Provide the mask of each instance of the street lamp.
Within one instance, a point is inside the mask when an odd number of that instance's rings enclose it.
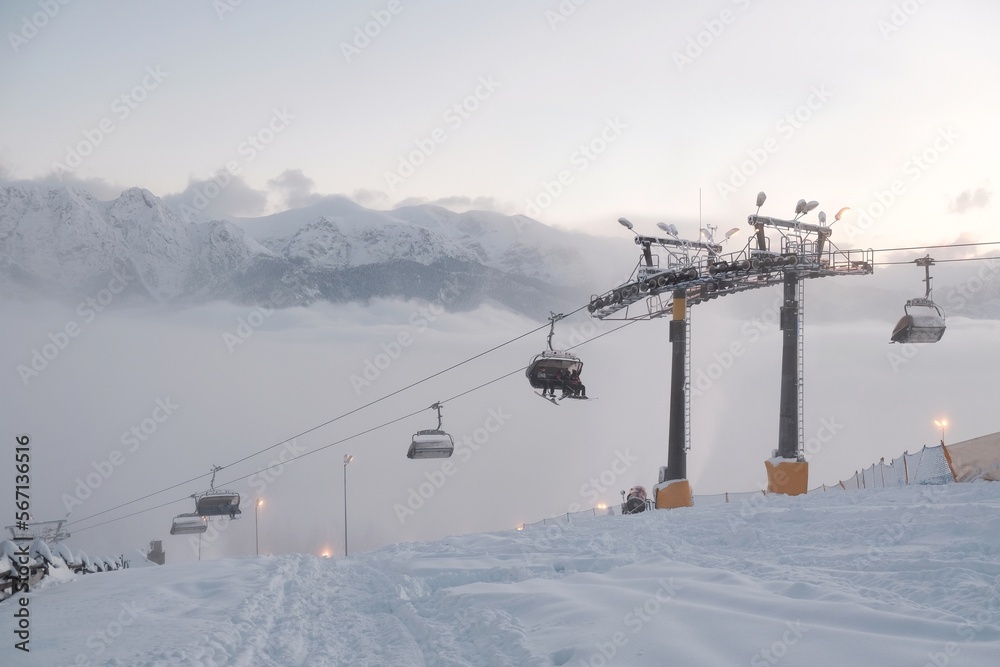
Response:
[[[348,554],[348,522],[347,499],[347,477],[346,472],[347,466],[353,459],[353,455],[345,454],[343,459],[344,481],[344,543],[345,547],[344,552],[345,558]]]
[[[259,508],[263,505],[263,499],[258,498],[255,505],[255,552],[259,557],[259,531],[258,512]]]
[[[948,424],[947,420],[935,420],[934,423],[936,425],[940,428],[941,436],[941,445],[944,446],[944,435],[945,429]]]

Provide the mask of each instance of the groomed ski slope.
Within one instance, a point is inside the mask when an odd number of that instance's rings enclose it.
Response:
[[[297,665],[393,666],[582,665],[810,665],[1000,665],[1000,483],[973,483],[781,497],[624,517],[599,517],[577,523],[400,545],[343,559],[296,555],[203,562],[84,576],[42,587],[31,600],[31,654],[13,650],[12,604],[0,605],[4,642],[0,652],[2,665],[199,665],[288,666]]]

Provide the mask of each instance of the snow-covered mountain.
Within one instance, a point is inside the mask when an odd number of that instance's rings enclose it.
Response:
[[[134,187],[112,201],[98,201],[86,191],[72,187],[47,190],[25,186],[0,188],[0,286],[6,292],[40,292],[62,296],[91,296],[110,286],[127,295],[121,300],[192,304],[217,298],[243,304],[278,307],[328,301],[366,300],[377,297],[419,298],[434,301],[449,293],[446,305],[461,309],[491,302],[531,315],[544,315],[551,308],[580,304],[596,286],[585,284],[592,274],[583,255],[595,256],[595,239],[555,230],[525,217],[475,211],[459,214],[434,206],[405,207],[389,212],[372,211],[342,197],[328,197],[311,206],[253,219],[186,222],[150,191]]]

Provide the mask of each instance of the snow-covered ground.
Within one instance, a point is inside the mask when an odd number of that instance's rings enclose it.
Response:
[[[684,665],[1000,665],[1000,482],[760,498],[736,503],[626,516],[603,516],[569,524],[398,545],[345,558],[326,559],[308,555],[254,557],[95,574],[42,586],[31,598],[31,654],[13,649],[13,604],[0,604],[2,637],[0,665],[204,665],[287,666],[552,665]]]

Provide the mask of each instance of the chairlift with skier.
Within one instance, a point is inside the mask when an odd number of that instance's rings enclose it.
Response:
[[[583,363],[575,354],[567,351],[555,350],[552,345],[555,321],[562,319],[565,315],[550,313],[550,331],[547,338],[547,349],[534,356],[524,372],[532,388],[541,390],[541,396],[555,403],[555,391],[558,389],[562,391],[560,398],[587,398],[584,390],[575,390],[574,385],[581,387],[579,376],[582,371]]]

